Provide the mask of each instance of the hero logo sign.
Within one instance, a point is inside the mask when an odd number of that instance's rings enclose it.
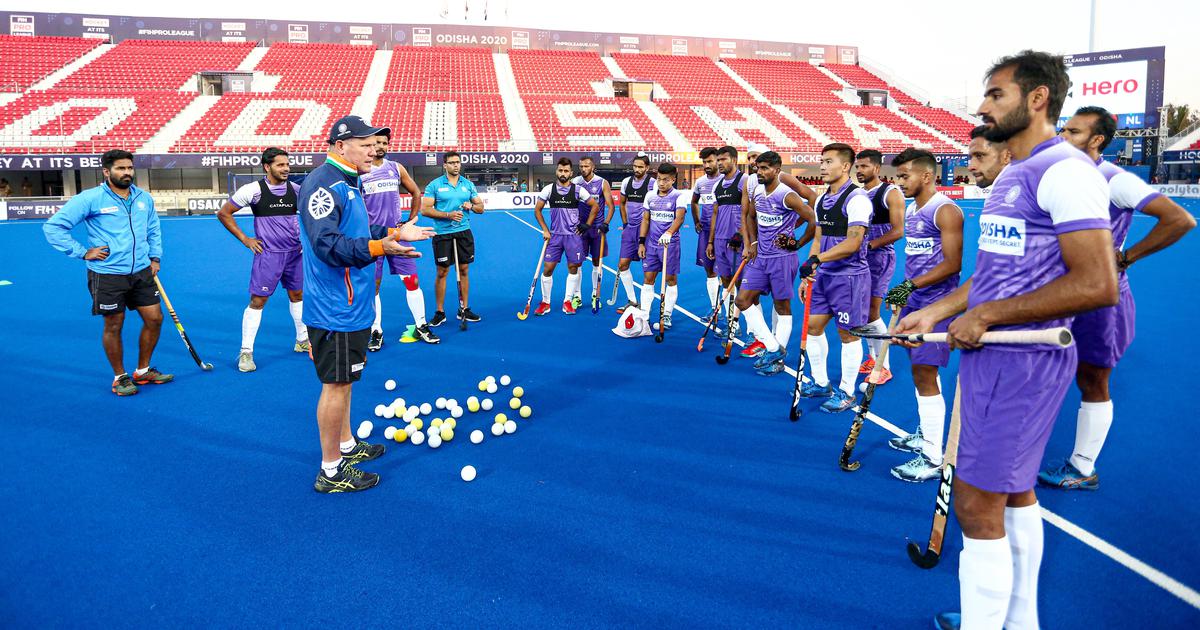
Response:
[[[323,188],[317,188],[309,198],[307,208],[310,215],[314,220],[319,220],[323,219],[331,214],[334,208],[334,202],[332,196],[329,191]]]
[[[1116,115],[1142,113],[1146,111],[1147,90],[1146,92],[1147,61],[1137,61],[1081,66],[1073,66],[1068,69],[1072,87],[1063,108],[1063,113],[1072,112],[1084,105],[1100,105]]]

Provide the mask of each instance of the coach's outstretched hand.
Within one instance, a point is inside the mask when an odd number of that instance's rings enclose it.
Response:
[[[396,240],[412,242],[430,239],[435,233],[432,227],[419,226],[414,223],[405,223],[388,232],[396,235]]]
[[[416,258],[421,257],[421,253],[414,248],[409,246],[403,245],[398,242],[400,235],[401,228],[396,228],[391,230],[380,240],[384,253],[388,255]],[[414,239],[418,241],[423,239]]]

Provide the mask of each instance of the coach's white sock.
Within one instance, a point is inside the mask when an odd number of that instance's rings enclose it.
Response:
[[[806,348],[812,381],[818,386],[824,388],[830,384],[827,370],[827,358],[829,350],[828,340],[824,333],[807,336]]]
[[[1034,630],[1038,629],[1037,598],[1038,577],[1043,550],[1043,526],[1039,504],[1017,508],[1006,507],[1004,518],[1006,534],[1011,548],[1013,573],[1012,591],[1004,624],[1005,630]]]
[[[867,339],[867,343],[870,349],[870,355],[877,360],[881,353],[884,342],[882,339]],[[881,334],[887,334],[887,326],[881,318],[880,318],[866,324],[872,331]],[[884,357],[883,364],[884,368],[890,369],[888,357]]]
[[[541,279],[541,293],[542,297],[541,301],[544,303],[552,303],[551,296],[552,298],[553,276],[551,275],[543,275]]]
[[[425,310],[425,303],[422,291],[418,288],[411,290],[406,290],[406,298],[408,306],[413,317],[415,325],[419,327],[426,323]]]
[[[628,302],[634,302],[637,298],[633,281],[632,272],[627,269],[618,273],[621,284],[624,289]]]
[[[763,343],[768,352],[775,352],[779,350],[779,344],[767,326],[760,305],[754,304],[742,312],[746,319],[747,327],[748,331],[759,341]]]
[[[357,440],[353,436],[348,440],[340,443],[339,447],[341,452],[344,454],[347,453],[353,449],[357,443]]]
[[[308,335],[307,328],[302,319],[303,309],[303,300],[295,302],[289,302],[289,311],[293,320],[296,331],[296,342],[303,342],[308,340]]]
[[[961,630],[999,630],[1003,626],[1013,589],[1013,560],[1008,536],[993,540],[972,539],[964,535],[959,572],[962,623]]]
[[[720,285],[720,279],[717,277],[712,277],[710,278],[706,278],[706,289],[709,300],[707,304],[716,305],[717,297]]]
[[[654,290],[651,283],[643,283],[643,284],[640,294],[639,308],[647,314],[653,303]]]
[[[573,273],[569,272],[566,281],[566,290],[565,299],[568,300],[579,295],[581,280],[581,274],[578,270]]]
[[[786,348],[792,331],[793,319],[793,315],[779,315],[774,328],[774,336],[780,346]]]
[[[1081,402],[1080,408],[1077,415],[1077,425],[1074,452],[1069,460],[1083,475],[1091,475],[1094,471],[1096,461],[1105,441],[1113,420],[1113,404],[1110,400],[1102,402]]]
[[[343,460],[340,456],[336,461],[329,462],[322,461],[322,470],[326,477],[331,478],[335,477]]]
[[[672,314],[676,304],[678,293],[678,285],[667,285],[665,292],[665,311],[668,315]]]
[[[374,300],[374,310],[375,308],[374,320],[371,329],[373,331],[382,331],[381,325],[382,311],[380,294],[376,293]]]
[[[918,410],[920,430],[924,441],[921,449],[934,465],[940,465],[942,461],[944,424],[946,409],[945,401],[942,395],[922,396],[919,393],[916,397]]]
[[[242,334],[241,349],[244,351],[253,351],[256,334],[259,328],[262,316],[262,310],[248,307],[244,310],[242,324]]]
[[[841,374],[840,389],[851,397],[855,397],[855,388],[859,367],[863,359],[863,346],[856,338],[853,342],[841,344]]]

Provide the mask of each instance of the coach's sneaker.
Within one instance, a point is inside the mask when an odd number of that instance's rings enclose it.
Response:
[[[386,448],[384,445],[370,444],[364,441],[358,440],[350,451],[341,453],[343,459],[353,464],[376,459],[386,452]]]
[[[129,396],[137,393],[138,389],[131,378],[128,374],[123,374],[114,378],[112,385],[112,392],[119,396]]]
[[[381,329],[372,329],[370,333],[370,338],[366,349],[371,352],[375,352],[380,350],[383,344],[383,334]]]
[[[832,394],[820,407],[821,410],[828,413],[836,413],[844,411],[851,408],[855,402],[854,397],[846,393],[839,388],[833,388]]]
[[[133,380],[138,385],[156,385],[169,383],[174,380],[174,375],[162,373],[154,367],[149,367],[144,370],[138,370],[133,373]]]
[[[439,326],[446,321],[446,316],[444,312],[438,309],[429,321],[428,326],[435,327]]]
[[[565,300],[562,305],[562,313],[569,315],[574,315],[576,312],[576,308],[572,300]]]
[[[456,318],[459,320],[464,320],[471,323],[475,323],[481,321],[481,317],[475,313],[468,307],[463,307],[459,309]]]
[[[937,614],[934,620],[935,624],[934,628],[937,630],[959,630],[961,623],[961,614],[956,612],[945,612]]]
[[[917,483],[940,477],[940,466],[933,464],[929,458],[922,453],[918,453],[916,457],[906,463],[891,469],[891,474],[898,479],[908,482]]]
[[[907,452],[918,453],[922,451],[923,438],[920,428],[914,433],[889,439],[888,444],[892,449],[903,452]]]
[[[242,350],[238,356],[238,368],[240,372],[252,372],[256,370],[256,366],[252,351]]]
[[[1067,490],[1098,490],[1098,475],[1094,472],[1090,475],[1085,475],[1067,459],[1056,465],[1050,465],[1038,473],[1038,482],[1042,485]]]
[[[311,345],[308,339],[302,340],[296,340],[293,351],[297,353],[310,353],[311,349]]]
[[[323,470],[319,472],[313,488],[318,492],[325,493],[355,492],[368,489],[378,484],[380,478],[378,474],[361,471],[353,467],[350,461],[344,458],[338,468],[337,474],[332,477],[327,476]]]
[[[433,333],[428,324],[423,324],[415,328],[415,337],[421,341],[430,344],[437,344],[440,342],[440,338],[434,333]]]
[[[740,356],[743,358],[761,358],[766,352],[766,348],[764,344],[756,339],[755,341],[741,351]]]
[[[825,386],[819,386],[813,381],[805,378],[802,383],[800,390],[800,396],[804,398],[829,397],[832,393],[832,386],[828,384]]]

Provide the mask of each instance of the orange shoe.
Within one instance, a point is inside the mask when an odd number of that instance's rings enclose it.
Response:
[[[880,372],[878,380],[876,384],[878,386],[885,384],[893,378],[893,376],[889,369],[883,368]]]
[[[859,374],[869,374],[873,369],[875,364],[874,357],[868,357],[860,366],[858,370]]]

